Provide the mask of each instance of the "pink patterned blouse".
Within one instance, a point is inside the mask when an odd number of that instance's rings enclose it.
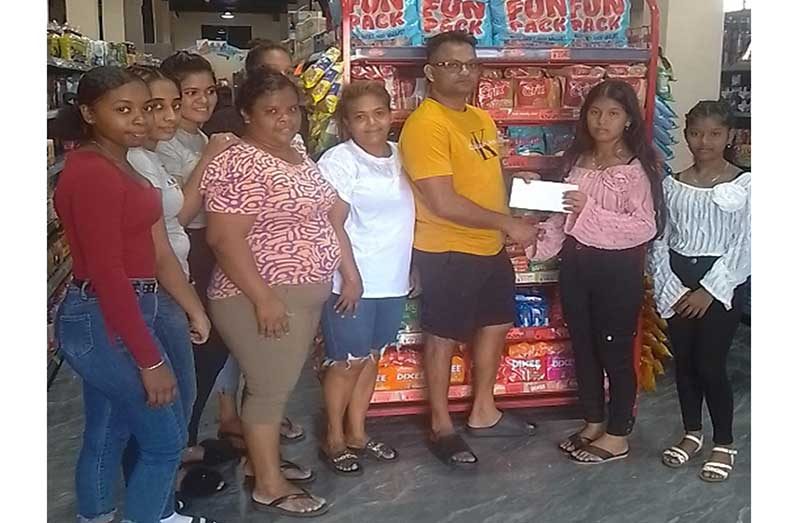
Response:
[[[303,155],[303,163],[294,165],[268,154],[250,144],[243,142],[228,149],[213,160],[205,170],[200,188],[204,195],[206,212],[249,215],[256,216],[255,221],[247,237],[259,272],[269,286],[319,283],[331,281],[340,259],[339,245],[327,216],[336,198],[336,191],[321,175],[317,167],[299,143],[293,145]],[[217,265],[207,294],[210,299],[221,299],[241,294],[240,290]]]
[[[587,203],[580,214],[557,214],[539,225],[544,232],[543,238],[538,241],[536,254],[532,259],[545,260],[559,254],[565,235],[570,235],[584,245],[609,250],[622,250],[645,244],[656,236],[657,227],[650,184],[645,171],[637,159],[630,164],[614,166],[599,171],[575,166],[564,181],[578,185],[580,191],[587,195]]]

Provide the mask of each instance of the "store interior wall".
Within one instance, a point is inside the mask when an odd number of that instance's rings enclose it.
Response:
[[[676,82],[672,83],[672,91],[675,102],[673,106],[679,117],[680,126],[684,125],[684,115],[700,100],[715,100],[719,98],[722,58],[724,13],[723,0],[660,0],[662,40],[663,51],[673,66]],[[683,134],[678,131],[680,143],[674,146],[675,159],[669,163],[675,172],[688,168],[692,163],[692,157],[683,138]]]
[[[100,34],[99,17],[98,2],[95,0],[66,0],[66,20],[69,25],[77,29],[88,38],[95,39],[100,39]]]

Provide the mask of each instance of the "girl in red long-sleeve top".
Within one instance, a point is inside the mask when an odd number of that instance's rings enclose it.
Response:
[[[80,81],[72,125],[66,128],[83,130],[84,146],[69,155],[55,191],[55,205],[72,251],[74,279],[60,308],[56,325],[59,342],[66,360],[83,381],[85,425],[82,449],[75,469],[79,520],[93,522],[112,521],[115,510],[114,493],[124,450],[130,437],[135,438],[138,450],[135,463],[126,472],[125,521],[152,522],[174,512],[167,506],[186,436],[186,419],[178,401],[175,371],[154,328],[161,285],[187,313],[195,341],[206,340],[211,326],[203,308],[168,243],[158,191],[129,165],[126,159],[128,148],[143,145],[150,123],[150,92],[144,81],[117,67],[99,67],[85,74]]]

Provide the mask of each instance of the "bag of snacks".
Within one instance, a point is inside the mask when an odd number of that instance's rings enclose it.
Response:
[[[568,108],[581,108],[589,91],[595,86],[602,82],[604,75],[605,69],[599,66],[573,65],[554,72],[554,74],[563,78],[564,82],[564,87],[562,99],[562,106]]]
[[[491,13],[494,32],[494,45],[499,46],[505,45],[530,47],[539,46],[568,46],[572,39],[572,33],[569,21],[569,0],[491,0]]]
[[[493,46],[493,34],[489,4],[490,0],[418,0],[419,5],[422,33],[425,38],[429,38],[440,33],[454,30],[466,32],[476,38],[478,46]]]
[[[416,0],[352,0],[351,22],[353,43],[357,45],[370,46],[413,46],[422,44],[422,38],[418,16],[419,8]]]
[[[631,0],[570,0],[570,22],[573,32],[573,45],[578,46],[623,47],[628,46],[628,31],[630,22]]]
[[[483,76],[479,81],[477,93],[477,105],[482,108],[487,109],[512,109],[514,104],[513,99],[513,89],[512,80],[502,79],[497,79]]]
[[[636,94],[640,103],[641,110],[645,105],[647,82],[646,78],[647,68],[645,64],[636,64],[632,65],[618,64],[613,65],[608,65],[606,69],[606,76],[610,79],[617,79],[622,80],[627,83],[632,87]]]

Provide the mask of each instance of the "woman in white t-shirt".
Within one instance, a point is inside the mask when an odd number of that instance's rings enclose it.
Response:
[[[322,174],[337,190],[340,200],[331,212],[330,218],[341,245],[341,264],[333,282],[333,293],[324,308],[322,322],[325,345],[323,388],[328,419],[326,439],[321,445],[320,455],[326,464],[339,475],[360,475],[363,470],[360,458],[366,455],[385,461],[396,460],[397,452],[385,443],[370,439],[365,430],[365,417],[375,385],[378,359],[385,347],[394,341],[400,325],[407,295],[411,291],[410,272],[415,212],[411,187],[403,173],[396,144],[387,141],[391,125],[390,96],[380,82],[356,82],[344,88],[338,110],[342,127],[352,138],[326,152],[317,163]]]

